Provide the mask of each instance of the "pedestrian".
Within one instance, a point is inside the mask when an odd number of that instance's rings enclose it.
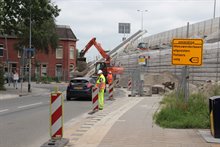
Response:
[[[105,84],[106,80],[104,75],[103,74],[102,70],[99,70],[97,74],[98,74],[98,77],[96,83],[96,87],[98,87],[99,88],[98,97],[99,106],[99,110],[102,110],[104,106],[104,96]]]
[[[18,84],[19,76],[16,70],[15,70],[13,74],[13,80],[14,86],[17,90],[18,87]]]

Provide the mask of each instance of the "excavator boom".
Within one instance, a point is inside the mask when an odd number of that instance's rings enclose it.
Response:
[[[100,44],[96,42],[96,38],[92,38],[87,44],[84,48],[80,53],[79,56],[79,58],[77,58],[77,68],[80,69],[81,69],[83,64],[86,63],[86,58],[84,56],[93,45],[94,45],[97,50],[98,50],[101,55],[105,60],[104,62],[97,62],[95,66],[96,66],[96,73],[98,69],[103,70],[104,75],[107,76],[107,74],[110,70],[113,74],[120,74],[122,73],[124,69],[122,67],[118,67],[110,66],[111,65],[110,63],[111,59],[110,57],[101,46]],[[79,66],[78,64],[79,62]]]
[[[107,62],[110,62],[110,57],[109,56],[101,46],[100,44],[96,42],[96,38],[92,38],[87,44],[83,50],[80,51],[82,52],[80,52],[78,60],[82,61],[84,59],[85,61],[85,57],[84,56],[88,50],[92,47],[93,44],[102,56],[105,60],[106,59]]]

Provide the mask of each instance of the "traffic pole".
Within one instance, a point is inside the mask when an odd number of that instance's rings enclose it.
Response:
[[[115,100],[113,97],[113,89],[114,85],[115,84],[111,83],[109,85],[109,96],[108,100]]]
[[[58,91],[58,87],[55,87],[53,92],[51,92],[50,101],[50,136],[52,138],[41,146],[42,147],[60,146],[64,146],[69,143],[69,139],[63,138],[63,96],[62,92]]]
[[[131,91],[131,85],[132,81],[131,83],[131,78],[129,78],[128,83],[128,91]]]
[[[56,88],[55,87],[55,91],[51,93],[50,110],[50,133],[51,139],[53,139],[57,140],[62,138],[63,136],[63,114],[62,116],[63,112],[63,96],[61,92]]]
[[[92,111],[94,112],[98,110],[99,109],[98,100],[98,96],[99,88],[95,87],[93,87],[92,92],[92,107],[93,105]]]

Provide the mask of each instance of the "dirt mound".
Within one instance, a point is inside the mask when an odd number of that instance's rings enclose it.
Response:
[[[174,82],[176,86],[177,84],[178,86],[178,77],[169,72],[164,72],[160,74],[145,74],[144,77],[144,84],[147,85],[161,85],[166,82]]]

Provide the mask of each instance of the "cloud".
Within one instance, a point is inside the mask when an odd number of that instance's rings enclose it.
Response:
[[[149,33],[146,35],[150,35],[183,26],[187,25],[187,22],[194,23],[208,19],[213,18],[213,12],[214,0],[110,0],[53,0],[54,3],[58,5],[61,10],[60,15],[57,19],[57,24],[70,25],[75,34],[79,40],[77,43],[77,47],[81,50],[92,37],[96,37],[97,41],[101,43],[104,49],[112,49],[120,43],[123,36],[123,34],[118,34],[118,23],[121,22],[131,23],[131,35],[137,31],[141,28],[141,13],[136,10],[149,10],[143,13],[143,19],[144,27]],[[217,0],[216,6],[216,16],[220,16],[220,2]],[[87,54],[91,58],[98,54],[94,48]]]

